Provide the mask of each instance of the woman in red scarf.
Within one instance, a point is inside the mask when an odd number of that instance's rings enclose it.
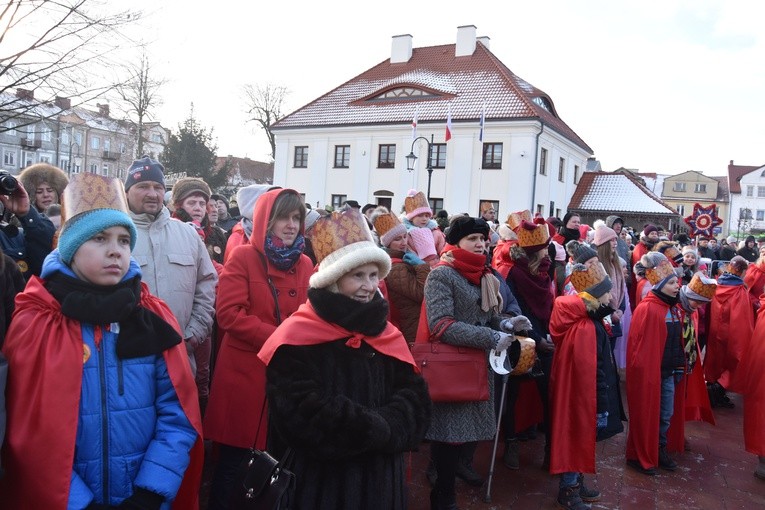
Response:
[[[352,208],[317,220],[313,228],[314,247],[319,269],[311,276],[307,302],[279,326],[264,345],[258,356],[266,366],[267,390],[270,418],[269,442],[271,453],[281,459],[289,449],[289,467],[298,479],[293,508],[318,510],[327,509],[404,509],[407,502],[404,452],[415,449],[421,442],[429,423],[431,404],[426,385],[415,366],[406,341],[400,331],[387,321],[388,303],[378,291],[378,281],[387,275],[391,267],[390,257],[374,243],[364,217]]]

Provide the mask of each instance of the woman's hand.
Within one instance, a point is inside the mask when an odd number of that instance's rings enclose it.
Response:
[[[621,310],[617,310],[611,314],[611,319],[613,324],[615,324],[620,323],[623,313]]]

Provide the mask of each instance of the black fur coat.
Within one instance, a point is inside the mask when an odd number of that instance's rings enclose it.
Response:
[[[364,342],[359,349],[345,346],[346,337],[332,342],[309,346],[282,345],[277,350],[267,368],[267,391],[270,413],[270,450],[280,458],[287,445],[293,448],[294,459],[290,466],[297,478],[297,509],[322,509],[402,509],[406,507],[405,472],[405,452],[417,448],[429,425],[431,404],[425,382],[409,364],[377,352]],[[385,327],[386,302],[379,298],[369,304],[361,304],[341,295],[322,290],[310,289],[309,298],[320,317],[350,330],[375,335]]]

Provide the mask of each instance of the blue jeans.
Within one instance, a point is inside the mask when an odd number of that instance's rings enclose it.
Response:
[[[577,485],[579,473],[577,472],[565,472],[560,474],[559,489],[563,489]]]
[[[674,375],[662,379],[661,388],[660,418],[659,427],[659,446],[664,448],[667,444],[667,432],[669,428],[674,409],[675,380]]]

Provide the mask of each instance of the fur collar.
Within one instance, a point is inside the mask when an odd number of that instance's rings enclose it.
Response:
[[[338,325],[347,330],[370,336],[376,336],[383,332],[387,324],[388,308],[388,303],[378,292],[370,303],[361,303],[339,293],[332,292],[326,289],[314,288],[308,288],[308,299],[318,315],[324,320]]]

